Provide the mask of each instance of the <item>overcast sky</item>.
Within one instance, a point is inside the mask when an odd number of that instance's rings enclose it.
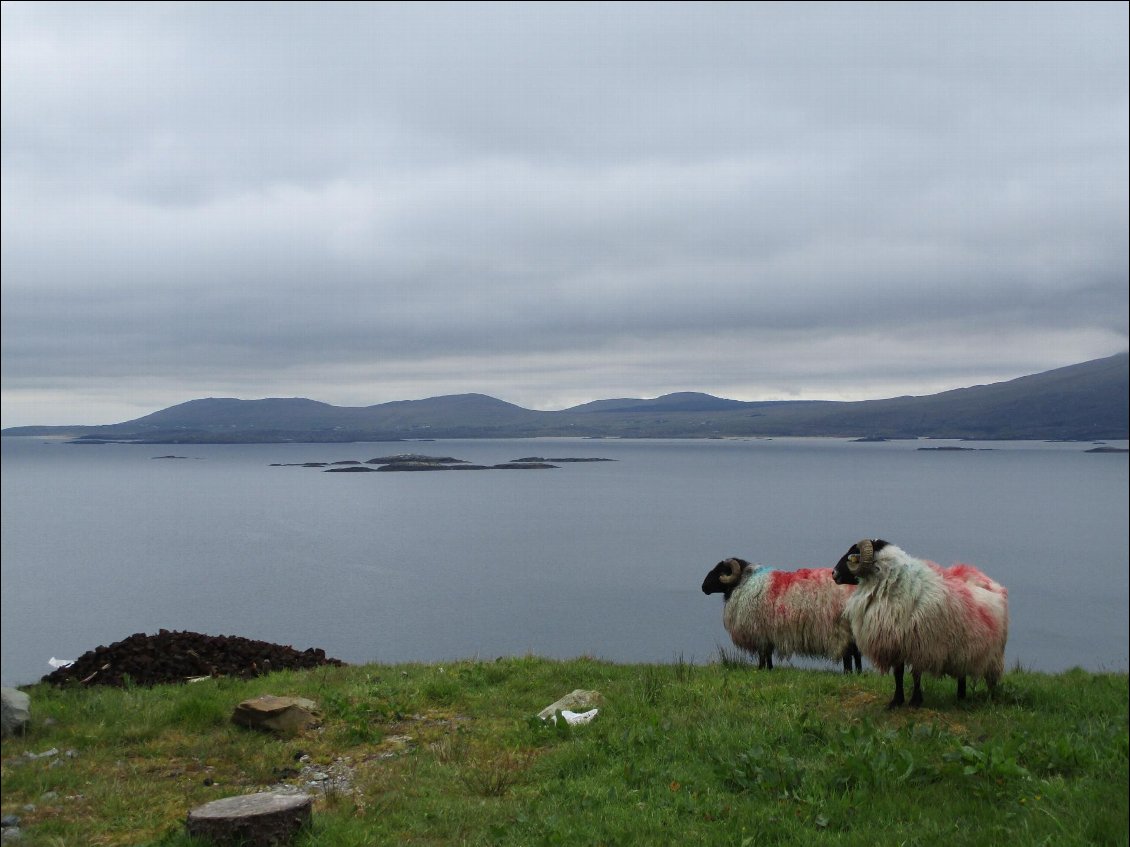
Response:
[[[921,394],[1010,378],[1118,353],[1128,348],[1128,3],[650,4],[2,3],[2,425],[118,423],[197,397],[303,397],[350,406],[478,391],[530,408],[558,409],[595,399],[692,390],[738,399],[855,399]]]

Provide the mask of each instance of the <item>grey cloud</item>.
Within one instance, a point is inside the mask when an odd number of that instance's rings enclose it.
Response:
[[[953,387],[974,376],[1011,376],[1125,349],[1127,333],[1127,10],[1119,4],[16,4],[3,6],[3,373],[6,413],[41,380],[80,393],[100,377],[177,387],[191,394],[220,383],[245,396],[278,393],[402,399],[437,388],[521,393],[533,405],[663,388],[737,394],[874,391],[916,384]],[[879,327],[886,337],[845,357],[839,347],[857,326]]]

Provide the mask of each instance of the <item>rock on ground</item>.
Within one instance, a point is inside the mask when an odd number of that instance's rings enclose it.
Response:
[[[192,810],[186,820],[186,828],[189,835],[202,838],[216,844],[244,847],[276,847],[290,844],[299,832],[310,825],[312,800],[309,796],[273,793],[260,793],[217,800]]]
[[[5,738],[23,732],[30,719],[30,697],[25,693],[13,688],[3,687],[0,691],[0,700],[2,700],[2,730],[0,734]]]

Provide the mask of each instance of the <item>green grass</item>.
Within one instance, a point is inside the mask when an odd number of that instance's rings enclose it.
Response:
[[[335,777],[308,789],[316,796],[313,828],[299,839],[301,847],[387,844],[550,845],[693,844],[744,845],[1128,845],[1128,675],[1011,671],[991,700],[982,686],[958,703],[952,680],[928,680],[926,709],[887,712],[891,678],[789,668],[757,671],[724,655],[717,664],[615,665],[588,659],[561,662],[532,658],[436,665],[374,665],[280,673],[249,681],[223,679],[149,689],[31,689],[33,722],[26,736],[3,741],[2,812],[20,816],[24,845],[196,845],[183,831],[187,811],[213,799],[309,781],[301,767]],[[307,697],[321,705],[325,724],[295,737],[278,738],[233,726],[229,718],[238,701],[266,693]],[[599,689],[605,700],[596,721],[576,728],[548,726],[532,716],[574,688]],[[59,755],[31,759],[52,747]]]

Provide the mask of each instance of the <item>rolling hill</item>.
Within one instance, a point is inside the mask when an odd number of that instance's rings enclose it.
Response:
[[[563,436],[644,438],[648,437],[837,436],[843,437],[1082,440],[1127,439],[1130,372],[1127,352],[1109,357],[993,384],[968,387],[935,394],[853,402],[815,401],[743,402],[695,392],[681,392],[650,399],[630,398],[600,400],[559,411],[533,411],[486,395],[470,393],[355,407],[339,407],[303,398],[236,399],[210,398],[193,400],[129,421],[107,426],[20,427],[3,430],[4,436],[65,435],[86,441],[109,440],[155,443],[303,442],[395,441],[404,439]]]

